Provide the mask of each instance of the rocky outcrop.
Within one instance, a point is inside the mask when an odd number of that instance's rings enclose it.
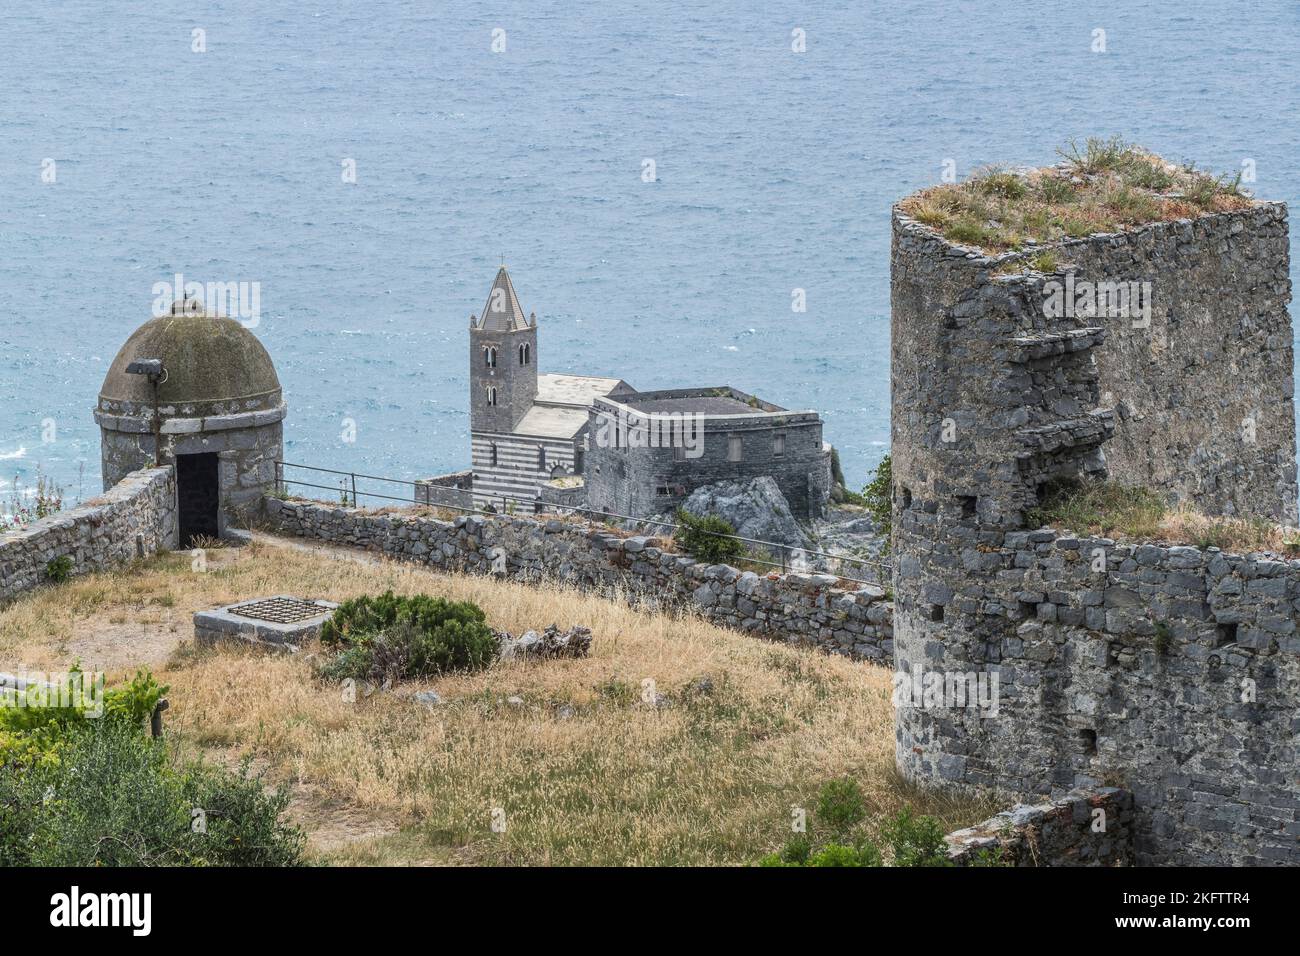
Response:
[[[499,656],[501,660],[568,658],[579,658],[589,656],[592,638],[590,629],[580,625],[576,625],[563,632],[553,623],[540,633],[531,629],[516,638],[508,632],[501,631],[497,634],[499,645]]]
[[[812,539],[795,519],[787,501],[774,480],[766,475],[744,481],[725,481],[703,486],[695,490],[682,504],[683,509],[697,516],[717,515],[730,523],[740,537],[803,549],[811,547]]]

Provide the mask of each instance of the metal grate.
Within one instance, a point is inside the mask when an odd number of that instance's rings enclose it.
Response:
[[[230,608],[230,613],[249,618],[273,623],[288,624],[319,616],[329,612],[330,608],[308,601],[295,598],[276,597],[261,600]]]

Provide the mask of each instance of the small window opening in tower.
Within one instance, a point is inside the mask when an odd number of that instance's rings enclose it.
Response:
[[[538,446],[538,471],[544,471],[547,466],[547,458],[545,446]]]
[[[493,368],[497,367],[497,349],[494,347],[489,347],[484,350],[485,366],[489,368]]]
[[[494,467],[498,465],[498,448],[496,442],[490,444],[489,455],[490,453],[490,464]]]
[[[944,605],[936,604],[930,606],[929,619],[934,622],[942,622],[944,619]]]
[[[1237,642],[1237,631],[1238,627],[1237,623],[1221,623],[1216,625],[1215,647],[1223,647]]]
[[[525,365],[529,364],[531,356],[531,349],[529,343],[522,343],[519,347],[519,361],[520,365]]]
[[[911,508],[912,504],[912,494],[909,488],[902,487],[901,494],[901,509],[904,510]]]
[[[497,390],[495,387],[489,386],[487,390],[487,402],[489,406],[497,406]]]
[[[959,496],[959,500],[961,508],[961,516],[964,518],[972,518],[976,516],[977,510],[977,497],[972,495],[970,496]]]
[[[784,433],[776,433],[773,437],[773,457],[783,457],[785,453],[785,445],[786,437]]]
[[[1093,729],[1082,729],[1079,734],[1079,742],[1083,754],[1090,756],[1097,754],[1097,732]]]

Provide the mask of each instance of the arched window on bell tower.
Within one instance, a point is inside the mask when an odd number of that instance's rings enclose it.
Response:
[[[494,346],[490,346],[484,349],[484,353],[485,367],[490,368],[497,368],[497,348]]]
[[[522,343],[519,347],[519,365],[528,365],[531,359],[531,348],[529,343]]]
[[[487,388],[487,404],[490,406],[497,406],[497,389],[494,385]]]

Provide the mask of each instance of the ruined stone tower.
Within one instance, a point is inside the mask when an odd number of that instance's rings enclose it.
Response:
[[[106,490],[134,470],[158,463],[176,466],[180,544],[183,548],[194,535],[219,536],[229,527],[243,526],[258,509],[261,498],[276,487],[276,462],[282,456],[282,421],[287,413],[278,377],[268,354],[254,334],[236,320],[206,314],[192,300],[174,305],[170,314],[144,323],[127,339],[106,374],[94,415],[101,430],[103,483]]]
[[[1022,796],[1103,782],[1130,786],[1137,796],[1139,858],[1147,862],[1300,863],[1294,792],[1298,761],[1292,720],[1300,682],[1300,563],[1154,543],[1127,544],[1030,524],[1027,515],[1056,479],[1102,475],[1212,514],[1255,516],[1295,524],[1297,503],[1286,209],[1280,204],[1253,202],[1241,208],[995,255],[951,241],[895,207],[892,252],[892,441],[896,668],[911,680],[935,673],[949,686],[970,679],[996,681],[996,709],[905,700],[896,710],[896,759],[908,779],[947,786],[986,787]],[[1055,307],[1066,282],[1150,282],[1149,310],[1117,316]],[[1052,271],[1024,268],[1032,255]]]
[[[471,432],[509,434],[532,406],[538,392],[538,343],[536,318],[526,319],[506,268],[502,266],[492,284],[481,318],[471,316],[470,333]]]

